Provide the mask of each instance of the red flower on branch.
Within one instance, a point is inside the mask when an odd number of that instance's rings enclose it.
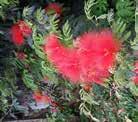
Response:
[[[68,77],[73,83],[82,82],[87,84],[92,83],[94,82],[99,84],[103,84],[104,80],[110,76],[110,74],[109,69],[115,65],[116,61],[116,55],[120,49],[121,45],[120,44],[114,37],[110,31],[103,31],[101,32],[92,32],[86,33],[78,38],[77,39],[77,45],[75,45],[75,48],[67,48],[62,45],[59,40],[55,35],[52,35],[47,38],[47,42],[44,49],[47,55],[49,60],[54,64],[60,73],[64,76]]]
[[[23,45],[24,41],[24,37],[28,37],[32,32],[31,28],[27,25],[28,24],[21,20],[19,21],[11,27],[11,34],[12,40],[15,45],[19,46]]]
[[[47,7],[45,8],[46,12],[51,12],[52,11],[58,15],[60,16],[62,12],[62,8],[61,5],[60,5],[57,3],[49,3]]]
[[[120,43],[115,39],[110,31],[103,31],[99,33],[95,32],[90,32],[83,35],[79,38],[79,53],[81,57],[82,64],[83,63],[87,63],[88,60],[88,64],[91,59],[93,59],[93,63],[95,63],[100,67],[108,68],[112,66],[115,62],[116,53],[120,50]]]
[[[33,96],[33,97],[37,103],[40,103],[51,104],[53,100],[52,101],[52,97],[51,99],[48,95],[42,95],[41,93],[37,92],[35,92]]]
[[[20,46],[24,43],[24,40],[22,32],[21,32],[19,27],[17,26],[19,25],[13,25],[11,29],[11,34],[12,40],[15,45]]]
[[[106,31],[99,32],[101,33],[93,32],[85,33],[85,34],[79,37],[78,51],[80,67],[81,69],[81,80],[85,82],[95,82],[99,84],[103,83],[104,79],[110,76],[109,69],[114,66],[116,59],[116,55],[120,49],[120,44],[114,37],[110,31],[104,30]]]
[[[78,62],[79,64],[78,59],[76,49],[72,49],[66,48],[61,44],[58,38],[54,35],[49,35],[51,36],[47,37],[47,43],[45,45],[44,49],[47,55],[49,60],[54,64],[60,73],[64,76],[68,77],[71,81],[75,82],[79,80],[79,71]]]

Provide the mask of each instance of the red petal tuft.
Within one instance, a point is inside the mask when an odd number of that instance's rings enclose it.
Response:
[[[39,92],[35,92],[33,96],[33,98],[34,98],[36,102],[42,102],[42,97],[43,97]]]
[[[37,92],[35,92],[33,96],[33,97],[37,103],[43,103],[48,104],[52,104],[52,100],[53,102],[52,98],[51,98],[47,95],[42,95],[41,93]]]
[[[111,68],[114,65],[115,61],[115,59],[116,55],[120,48],[120,43],[115,40],[117,39],[114,39],[112,33],[109,31],[104,31],[100,33],[94,32],[90,32],[83,35],[79,38],[79,43],[78,47],[79,47],[78,51],[81,70],[82,80],[85,82],[90,82],[103,83],[103,80],[111,75],[110,74],[108,71],[110,67]]]
[[[48,12],[49,11],[55,11],[56,14],[61,15],[62,11],[62,7],[57,3],[52,3],[48,4],[48,6],[44,9]]]
[[[13,43],[18,46],[19,46],[23,45],[24,41],[23,35],[21,31],[20,30],[20,29],[18,25],[13,25],[11,29],[11,34]]]
[[[77,54],[75,49],[70,49],[63,47],[63,46],[59,41],[57,37],[53,35],[52,35],[47,38],[47,40],[48,40],[46,45],[45,48],[47,55],[49,59],[57,68],[59,72],[70,79],[71,81],[75,82],[79,80],[79,74],[78,59]]]
[[[11,27],[11,32],[12,40],[15,45],[19,46],[23,45],[24,41],[24,37],[25,37],[29,36],[32,32],[31,28],[23,21],[21,20],[19,21]]]

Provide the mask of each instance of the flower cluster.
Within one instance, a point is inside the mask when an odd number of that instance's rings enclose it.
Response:
[[[52,101],[52,97],[51,99],[48,95],[44,95],[38,92],[35,92],[33,96],[33,97],[37,103],[51,104],[53,100]]]
[[[47,38],[47,42],[45,45],[45,51],[47,55],[49,60],[54,64],[60,73],[64,76],[68,77],[73,83],[75,82],[91,83],[96,82],[94,83],[102,84],[103,83],[105,78],[107,78],[111,75],[109,71],[109,69],[115,65],[116,61],[116,55],[120,49],[121,45],[120,44],[113,35],[110,31],[104,30],[106,31],[98,32],[92,32],[86,33],[83,35],[77,38],[77,44],[75,48],[67,48],[62,45],[59,40],[55,35],[51,35]]]
[[[120,43],[115,39],[110,31],[103,31],[99,33],[95,32],[90,32],[83,35],[79,38],[78,50],[79,60],[80,58],[79,63],[81,68],[80,72],[81,76],[81,80],[85,82],[85,81],[90,82],[94,81],[99,84],[103,82],[104,79],[110,76],[109,69],[114,66],[116,59],[116,55],[120,48]]]
[[[47,44],[45,45],[44,49],[47,54],[50,61],[54,64],[55,64],[55,65],[60,73],[69,78],[70,78],[70,80],[75,82],[79,80],[79,71],[78,62],[79,64],[78,59],[79,61],[77,54],[77,52],[75,48],[74,49],[72,48],[73,49],[66,48],[61,44],[59,40],[55,35],[48,36],[46,40],[48,40]]]
[[[24,41],[24,37],[28,37],[32,32],[32,29],[27,25],[28,24],[23,21],[21,20],[19,21],[12,26],[11,29],[11,34],[12,40],[15,45],[19,46],[23,45]]]

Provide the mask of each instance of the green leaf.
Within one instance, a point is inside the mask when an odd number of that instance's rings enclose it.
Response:
[[[85,2],[84,9],[86,15],[89,20],[92,20],[94,16],[95,15],[91,14],[92,12],[92,8],[93,8],[95,4],[98,4],[94,1],[96,0],[89,0]]]
[[[117,13],[116,11],[116,16],[117,18],[121,18],[124,22],[129,24],[130,22],[134,21],[134,11],[135,13],[134,1],[126,0],[117,0],[116,7]]]
[[[49,22],[50,26],[49,33],[59,34],[59,32],[58,27],[59,29],[58,25],[59,21],[56,17],[56,15],[51,16],[49,18]]]
[[[127,28],[126,23],[123,22],[121,18],[117,19],[116,22],[115,20],[111,26],[112,30],[115,34],[120,40],[120,41],[124,42],[122,41],[128,41],[129,36],[130,38],[131,32],[132,31],[128,31]]]
[[[97,19],[97,16],[100,16],[106,14],[108,6],[107,0],[88,0],[85,2],[84,9],[87,19],[88,17],[88,20],[92,20],[95,16]]]
[[[73,41],[73,36],[71,32],[71,28],[68,21],[66,21],[62,28],[62,33],[60,37],[60,38],[64,45],[65,44],[67,46],[68,46],[72,45]]]
[[[29,74],[27,70],[24,70],[23,73],[23,79],[24,83],[26,86],[27,87],[35,91],[36,90],[38,89],[37,85],[36,85],[34,80],[33,79],[32,75],[30,73]]]
[[[51,65],[51,64],[46,63],[48,64],[46,64],[43,60],[41,63],[41,68],[42,66],[41,71],[44,77],[47,76],[49,81],[54,82],[52,83],[58,84],[58,77],[55,71],[55,70]]]

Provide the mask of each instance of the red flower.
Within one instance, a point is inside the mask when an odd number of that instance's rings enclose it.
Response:
[[[50,12],[53,11],[58,15],[60,16],[62,12],[62,7],[57,3],[49,3],[51,4],[47,4],[49,5],[45,8],[46,12]]]
[[[103,83],[104,79],[110,76],[109,69],[110,68],[114,65],[116,60],[115,60],[117,52],[119,51],[120,47],[120,43],[115,40],[117,39],[115,39],[110,31],[103,31],[99,33],[95,32],[90,32],[83,35],[79,38],[78,51],[80,65],[81,71],[81,80],[85,82],[90,82]]]
[[[133,82],[137,85],[138,85],[138,61],[135,62],[135,66],[134,71],[135,75],[136,76],[132,77]]]
[[[85,69],[84,66],[80,65],[82,66],[82,69],[80,75],[80,80],[85,83],[86,82],[88,84],[94,82],[98,84],[103,84],[104,80],[110,76],[110,74],[108,70],[109,69],[99,68],[97,66],[93,66],[95,65],[91,63],[92,66],[91,67],[87,67],[87,65]]]
[[[54,64],[60,73],[64,76],[68,77],[71,81],[76,82],[81,82],[86,83],[86,84],[95,82],[99,84],[102,84],[106,78],[110,77],[109,69],[114,66],[114,65],[116,61],[116,55],[120,49],[120,43],[116,41],[116,40],[110,31],[103,31],[99,33],[95,32],[90,32],[83,35],[76,39],[77,43],[74,48],[67,48],[62,45],[57,37],[53,35],[47,38],[47,42],[44,49],[45,49],[47,55],[49,60]]]
[[[115,39],[110,31],[103,31],[99,33],[95,32],[90,32],[85,34],[80,37],[79,52],[81,57],[83,57],[81,61],[83,62],[81,63],[86,63],[87,65],[87,60],[89,65],[90,60],[93,59],[93,62],[91,63],[96,63],[97,66],[95,67],[99,66],[98,67],[110,68],[115,62],[115,57],[117,52],[119,51],[120,47],[120,43],[115,40],[117,39]]]
[[[63,46],[55,35],[53,35],[49,36],[46,40],[48,40],[44,48],[44,50],[45,50],[49,60],[55,65],[59,72],[70,79],[70,80],[75,82],[79,80],[79,74],[78,59],[76,51],[76,49],[72,49],[66,48]]]
[[[42,100],[42,96],[39,92],[35,92],[33,96],[33,98],[34,98],[36,102],[41,102]]]
[[[19,21],[11,27],[11,34],[12,40],[15,45],[19,46],[23,45],[24,41],[24,37],[25,37],[29,36],[32,32],[31,28],[23,21],[19,20],[21,21]]]
[[[52,103],[52,99],[47,95],[42,95],[41,93],[37,92],[35,92],[33,96],[33,97],[37,103],[44,103],[48,104],[46,103],[51,104]]]
[[[21,46],[24,42],[24,40],[22,32],[21,33],[20,29],[18,25],[13,25],[11,29],[11,34],[13,43],[18,46]]]

